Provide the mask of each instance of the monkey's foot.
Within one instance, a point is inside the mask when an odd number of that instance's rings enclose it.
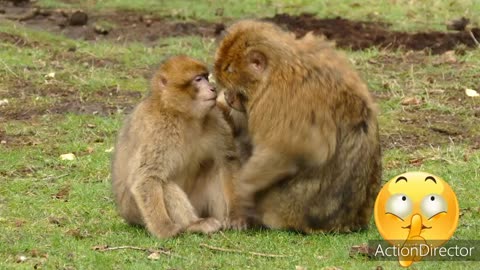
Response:
[[[221,222],[214,218],[204,218],[206,219],[201,219],[191,224],[187,227],[187,231],[189,232],[200,233],[208,234],[219,231],[222,227],[222,226]]]
[[[229,219],[227,223],[228,226],[227,227],[234,230],[246,230],[249,226],[248,218],[246,217],[234,217]]]
[[[179,234],[183,231],[181,226],[177,224],[171,223],[167,223],[169,224],[162,224],[152,227],[148,227],[148,229],[152,234],[161,239],[164,239],[173,237]]]

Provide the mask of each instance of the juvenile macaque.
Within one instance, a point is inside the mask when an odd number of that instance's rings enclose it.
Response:
[[[220,110],[216,106],[217,91],[208,81],[208,70],[204,64],[194,59],[184,56],[177,56],[168,59],[160,67],[152,79],[150,94],[134,110],[125,122],[119,134],[112,164],[113,189],[119,213],[128,223],[145,226],[148,231],[159,238],[172,237],[184,231],[210,233],[221,229],[221,224],[227,216],[232,185],[231,178],[238,164],[232,133]]]
[[[230,217],[230,226],[240,230],[256,222],[271,228],[292,229],[308,233],[322,231],[333,231],[344,232],[358,230],[367,227],[373,210],[373,204],[381,182],[381,154],[378,134],[377,109],[366,85],[350,65],[347,59],[335,51],[329,43],[311,34],[300,39],[270,23],[248,20],[237,23],[228,28],[217,49],[214,69],[217,83],[226,89],[225,99],[230,106],[240,111],[245,111],[253,152],[241,169],[236,180],[236,198]]]

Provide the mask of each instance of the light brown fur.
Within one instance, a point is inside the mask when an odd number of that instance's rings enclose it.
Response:
[[[333,46],[322,39],[310,34],[301,39],[295,39],[294,35],[268,23],[248,20],[236,23],[228,29],[216,52],[215,73],[218,84],[226,88],[227,95],[240,97],[247,116],[248,130],[253,146],[253,154],[240,171],[236,188],[237,200],[231,218],[231,227],[239,229],[245,228],[249,217],[254,217],[256,221],[271,228],[288,228],[305,232],[328,231],[351,231],[366,227],[370,219],[375,198],[380,186],[381,176],[381,155],[378,135],[377,112],[376,106],[364,82],[352,68],[347,59],[334,50]]]
[[[112,164],[113,189],[119,213],[128,223],[144,226],[154,235],[160,238],[172,237],[184,231],[210,233],[218,230],[228,213],[229,195],[233,193],[231,181],[233,171],[238,165],[232,134],[220,111],[215,105],[216,92],[206,79],[207,69],[203,63],[185,56],[177,56],[169,59],[162,64],[152,80],[151,93],[134,110],[126,120],[119,134]],[[194,80],[200,76],[198,85]]]

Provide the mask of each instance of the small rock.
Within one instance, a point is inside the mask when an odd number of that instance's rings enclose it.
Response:
[[[95,24],[94,28],[94,32],[98,34],[105,35],[106,35],[111,31],[111,27],[108,27],[97,24]]]
[[[6,144],[8,142],[6,140],[2,140],[1,139],[0,144]]]
[[[88,20],[88,16],[85,12],[81,11],[75,11],[75,12],[71,14],[69,20],[69,24],[73,26],[82,26],[87,24]]]

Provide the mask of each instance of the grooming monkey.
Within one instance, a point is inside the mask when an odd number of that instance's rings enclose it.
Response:
[[[208,82],[208,70],[204,64],[194,59],[184,56],[178,56],[167,59],[160,67],[152,79],[150,94],[138,105],[127,119],[119,134],[112,164],[112,173],[113,189],[117,206],[120,214],[128,223],[145,226],[149,232],[159,238],[172,237],[184,231],[210,233],[219,230],[228,212],[229,196],[232,192],[231,177],[238,164],[232,133],[220,110],[216,106],[217,90]]]
[[[367,227],[373,210],[373,204],[381,182],[381,154],[379,141],[376,106],[364,82],[349,64],[347,59],[335,51],[329,43],[311,34],[300,39],[270,23],[248,20],[237,23],[228,28],[216,51],[214,73],[218,84],[226,89],[225,99],[229,105],[240,111],[245,111],[253,152],[238,174],[235,187],[236,197],[230,217],[230,227],[243,230],[254,221],[271,228],[292,229],[308,233],[322,231],[349,232]]]

